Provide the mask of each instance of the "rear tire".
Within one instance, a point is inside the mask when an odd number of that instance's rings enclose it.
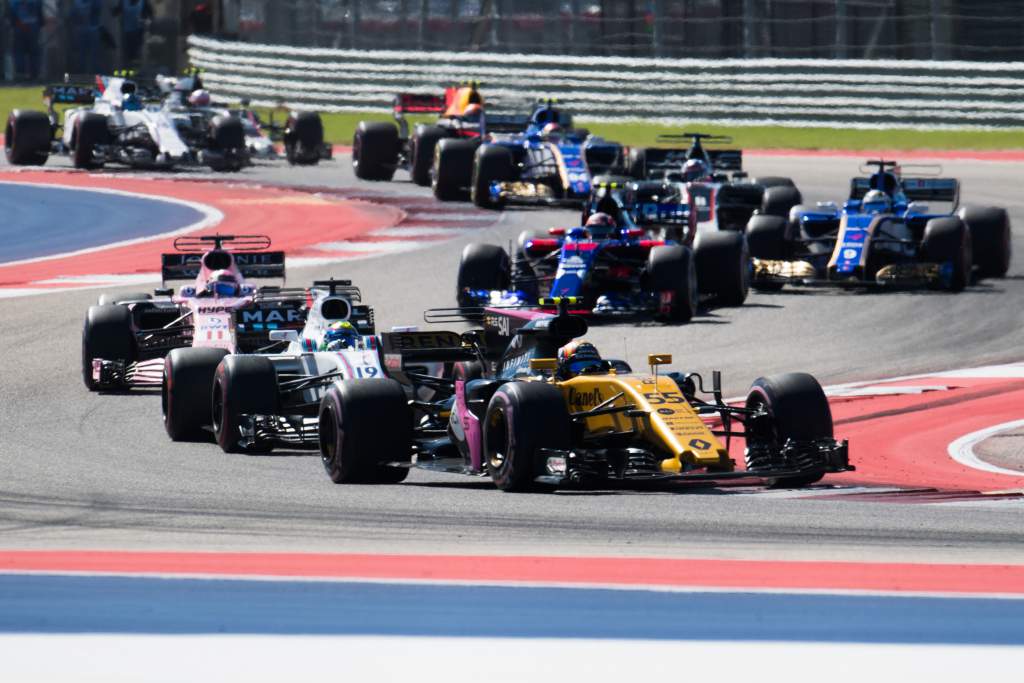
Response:
[[[970,282],[973,261],[972,256],[971,234],[966,225],[959,217],[933,218],[926,223],[921,249],[925,261],[943,264],[952,263],[953,268],[951,278],[945,285],[950,292],[961,292]]]
[[[746,236],[750,257],[765,260],[784,260],[787,256],[787,236],[788,220],[776,216],[754,215],[748,223],[746,230]],[[785,285],[781,282],[759,282],[755,279],[752,283],[753,288],[758,291],[779,291]]]
[[[92,112],[87,112],[78,116],[75,120],[74,127],[75,144],[73,154],[73,164],[75,168],[84,169],[102,168],[103,164],[95,160],[94,151],[96,146],[107,143],[110,135],[106,116]]]
[[[796,188],[794,181],[788,177],[782,177],[769,176],[765,177],[759,177],[751,180],[751,182],[760,185],[765,188],[782,187],[787,187]]]
[[[9,114],[5,131],[5,153],[8,164],[22,166],[40,166],[45,164],[48,159],[53,132],[48,116],[42,112],[27,110],[14,110]]]
[[[223,451],[227,453],[270,453],[273,445],[256,443],[250,446],[242,446],[240,442],[241,415],[278,415],[278,386],[276,370],[269,358],[257,355],[226,355],[216,368],[211,399],[211,412],[215,438]]]
[[[319,434],[321,457],[328,475],[335,484],[368,483],[397,483],[405,479],[409,468],[385,466],[386,462],[405,462],[411,459],[413,440],[413,415],[404,390],[397,381],[390,379],[358,379],[337,382],[330,387],[321,402],[319,417]]]
[[[750,259],[745,235],[741,232],[726,231],[704,233],[698,236],[694,250],[697,273],[697,280],[700,292],[714,296],[719,304],[726,306],[741,306],[748,296],[750,284]]]
[[[447,136],[447,130],[435,125],[416,125],[410,144],[411,159],[410,164],[410,173],[412,181],[416,184],[425,187],[431,186],[431,169],[434,162],[434,153],[437,143]]]
[[[131,362],[137,359],[137,344],[132,325],[131,313],[127,307],[111,304],[91,306],[88,310],[82,333],[82,367],[84,385],[92,392],[102,388],[92,380],[92,359],[98,359]]]
[[[211,402],[213,382],[218,365],[227,354],[227,349],[185,347],[171,350],[165,359],[161,396],[163,420],[168,435],[174,441],[208,441],[208,434],[204,428],[212,423],[212,407]]]
[[[699,298],[696,266],[693,253],[688,247],[680,245],[654,246],[649,253],[647,271],[650,290],[660,297],[661,301],[656,318],[675,323],[689,322],[697,312]]]
[[[388,122],[369,122],[363,121],[358,124],[353,140],[352,161],[356,177],[363,180],[376,181],[391,181],[397,167],[400,146],[397,126]]]
[[[319,114],[315,112],[300,112],[289,119],[284,138],[286,157],[289,164],[294,165],[315,165],[319,164],[324,143],[324,132],[322,120]]]
[[[471,185],[471,198],[473,203],[480,208],[493,209],[501,209],[504,204],[503,200],[499,198],[493,198],[490,193],[490,189],[493,182],[508,182],[514,180],[514,162],[511,151],[502,146],[485,144],[478,148],[474,160]]]
[[[460,307],[466,306],[470,303],[466,296],[466,290],[504,291],[510,287],[510,261],[507,252],[499,246],[484,244],[469,244],[464,248],[459,267],[457,281],[457,300]]]
[[[435,198],[441,201],[462,201],[469,198],[468,189],[472,181],[474,156],[480,142],[473,140],[466,140],[455,138],[445,138],[436,143],[433,150],[433,169],[430,181]]]
[[[764,408],[772,417],[773,426],[772,433],[758,435],[758,438],[770,440],[776,447],[782,447],[788,439],[807,440],[833,438],[833,421],[827,398],[818,381],[811,375],[804,373],[788,373],[758,379],[753,383],[745,404],[748,409]],[[803,487],[818,481],[825,475],[821,472],[791,477],[785,477],[767,481],[770,487],[791,488]],[[746,461],[748,469],[755,464],[747,456]]]
[[[564,398],[560,390],[552,385],[540,382],[508,382],[497,389],[488,404],[483,425],[483,445],[486,468],[498,489],[508,492],[519,492],[542,488],[535,484],[534,478],[544,473],[544,464],[537,455],[538,448],[568,450],[571,445],[571,423]]]
[[[973,265],[977,268],[979,277],[1000,278],[1005,276],[1009,268],[1012,257],[1011,225],[1007,211],[1003,208],[991,207],[964,207],[959,210],[958,215],[966,225],[970,234],[973,256]]]
[[[802,203],[802,195],[796,187],[784,185],[769,187],[765,190],[762,201],[761,214],[765,215],[782,217],[788,219],[792,208]]]

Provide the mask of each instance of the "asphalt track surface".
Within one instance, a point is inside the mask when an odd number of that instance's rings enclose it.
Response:
[[[486,480],[415,472],[399,486],[340,487],[329,483],[316,454],[287,452],[258,457],[222,454],[213,444],[171,444],[161,428],[158,394],[141,390],[124,395],[89,395],[80,379],[79,340],[82,318],[98,292],[85,291],[0,301],[0,466],[0,547],[371,552],[640,555],[692,557],[977,562],[1020,562],[1024,557],[1021,507],[956,507],[784,499],[716,487],[683,486],[653,491],[564,492],[552,495],[509,495],[496,492]],[[608,355],[623,356],[640,367],[647,352],[671,352],[679,369],[724,372],[727,394],[742,394],[757,375],[804,369],[831,383],[1020,360],[1024,337],[1024,259],[1018,258],[1006,280],[983,282],[963,294],[919,293],[864,294],[824,291],[751,296],[744,308],[711,310],[686,326],[604,326],[587,335]],[[572,224],[574,212],[512,209],[495,226],[423,250],[293,272],[292,281],[332,275],[353,279],[376,308],[380,327],[420,322],[423,308],[452,305],[458,252],[471,240],[507,243],[522,229]],[[972,203],[1004,205],[1010,210],[1018,246],[1024,238],[1024,203],[1018,191],[1024,174],[1016,163],[944,161],[945,172],[963,179],[963,196]],[[794,177],[809,201],[842,198],[857,161],[849,159],[750,158],[751,172]],[[312,170],[259,167],[240,176],[267,182],[347,186],[357,184],[343,158]],[[378,193],[419,195],[426,192],[406,182],[357,185]]]

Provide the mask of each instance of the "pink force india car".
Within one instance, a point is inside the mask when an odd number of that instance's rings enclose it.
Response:
[[[285,279],[285,253],[270,250],[270,237],[258,235],[180,237],[173,242],[176,253],[162,254],[162,285],[174,280],[192,280],[178,289],[162,288],[150,293],[104,295],[87,312],[82,335],[83,380],[89,391],[121,390],[136,386],[160,386],[163,377],[164,359],[171,350],[183,347],[202,347],[247,353],[267,346],[271,330],[301,329],[306,319],[307,295],[304,290],[284,290],[276,286],[258,286],[247,281],[254,278]]]

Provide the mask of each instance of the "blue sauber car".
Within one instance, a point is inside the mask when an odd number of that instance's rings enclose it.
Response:
[[[493,133],[475,152],[470,190],[472,201],[483,208],[499,208],[511,204],[536,204],[582,206],[591,193],[591,176],[608,172],[622,164],[623,150],[621,145],[591,135],[584,129],[573,128],[571,115],[557,109],[552,101],[547,101],[536,108],[521,131],[510,133]]]
[[[780,289],[784,284],[901,287],[923,286],[960,292],[976,277],[1002,277],[1008,270],[1011,252],[1009,219],[1005,209],[993,207],[965,207],[959,209],[959,182],[951,178],[903,176],[901,167],[894,161],[874,160],[866,163],[869,176],[852,178],[850,196],[842,207],[830,202],[793,207],[788,218],[755,214],[747,225],[747,236],[754,267],[753,286],[758,289]],[[947,204],[946,210],[935,210],[929,203]]]
[[[748,291],[750,268],[745,236],[739,231],[703,234],[692,249],[687,245],[643,238],[644,230],[631,226],[606,226],[581,226],[568,229],[553,228],[547,232],[524,231],[519,237],[513,260],[502,246],[470,243],[464,250],[459,268],[457,298],[459,306],[466,309],[484,306],[537,306],[540,299],[573,297],[578,303],[576,313],[605,317],[649,317],[666,322],[685,322],[694,316],[701,300],[715,300],[719,305],[736,306],[743,304]]]

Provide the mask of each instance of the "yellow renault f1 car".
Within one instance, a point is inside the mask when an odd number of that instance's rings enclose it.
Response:
[[[635,373],[624,361],[600,359],[595,350],[586,358],[559,358],[559,351],[587,331],[586,320],[566,313],[564,299],[557,315],[514,309],[479,309],[483,329],[464,333],[417,333],[425,338],[397,340],[381,335],[386,379],[335,381],[321,403],[319,423],[320,450],[326,470],[335,483],[400,481],[409,467],[488,476],[504,491],[656,480],[758,478],[776,486],[799,487],[815,482],[827,473],[850,471],[847,442],[834,439],[830,408],[818,381],[803,372],[756,379],[743,406],[723,402],[719,372],[714,372],[712,390],[705,393],[703,379],[694,373],[659,372],[672,356],[651,354],[649,373]],[[456,361],[450,379],[427,377],[416,369],[426,361]],[[728,450],[732,438],[745,438],[745,469],[738,469]],[[433,401],[410,400],[420,384],[435,391]],[[465,308],[427,316],[436,322],[466,315]],[[448,349],[436,343],[447,338]]]

